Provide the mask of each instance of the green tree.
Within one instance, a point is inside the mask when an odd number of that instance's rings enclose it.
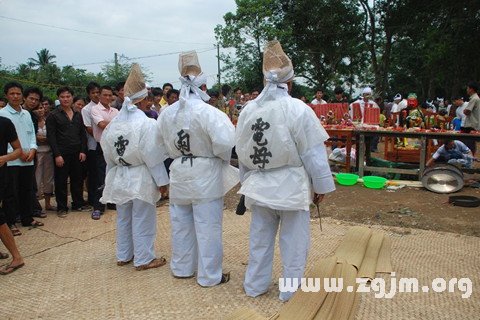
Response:
[[[480,32],[480,3],[475,1],[461,0],[453,2],[447,0],[431,1],[417,1],[409,0],[404,3],[403,10],[407,11],[403,16],[409,16],[409,23],[396,28],[400,29],[398,40],[393,43],[392,56],[392,66],[389,77],[391,87],[405,92],[414,90],[423,98],[442,96],[447,98],[457,94],[465,94],[465,84],[470,80],[480,80],[480,67],[477,62],[480,49],[480,41],[478,41]]]
[[[259,86],[263,83],[262,65],[263,47],[267,41],[277,38],[282,38],[283,31],[275,27],[278,22],[281,18],[281,7],[278,0],[236,0],[237,8],[235,13],[229,12],[224,15],[225,25],[217,25],[215,29],[215,33],[217,40],[223,48],[234,48],[234,54],[221,54],[221,58],[224,63],[224,67],[222,71],[226,72],[227,79],[236,85],[240,86],[249,91]]]
[[[44,48],[45,49],[42,49],[38,52],[36,52],[37,56],[37,58],[29,58],[28,61],[29,62],[31,66],[36,67],[34,66],[41,68],[45,67],[49,65],[55,64],[54,58],[55,60],[56,56],[50,53],[48,49]]]
[[[296,75],[305,78],[309,84],[326,88],[345,83],[349,77],[359,73],[365,68],[365,58],[363,54],[365,48],[360,30],[362,21],[357,5],[357,1],[345,0],[334,1],[322,0],[304,0],[298,1],[290,0],[288,1],[281,1],[284,15],[279,27],[285,30],[290,29],[283,41],[287,47],[289,55],[292,59],[295,67]]]

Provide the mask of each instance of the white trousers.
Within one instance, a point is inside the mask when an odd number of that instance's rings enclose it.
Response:
[[[170,210],[172,237],[172,256],[170,266],[174,276],[185,277],[193,276],[197,271],[197,282],[202,286],[214,286],[220,283],[222,275],[223,248],[222,237],[223,198],[208,202],[199,204],[183,205],[170,204]]]
[[[117,205],[117,231],[116,235],[117,241],[117,261],[130,261],[134,256],[134,266],[139,266],[147,264],[156,258],[154,247],[156,235],[156,210],[155,205],[136,199],[128,201],[126,204]]]
[[[250,228],[250,251],[248,265],[244,282],[244,288],[247,296],[254,297],[258,296],[268,291],[272,278],[273,260],[276,234],[280,223],[280,231],[279,238],[283,272],[282,278],[298,278],[299,282],[303,276],[307,258],[310,241],[310,215],[308,211],[281,211],[254,205],[252,207],[252,218]],[[279,298],[283,301],[289,300],[293,293],[287,292],[281,292]]]

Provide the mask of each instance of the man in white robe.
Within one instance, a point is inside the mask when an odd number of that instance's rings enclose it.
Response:
[[[398,125],[400,124],[400,119],[399,121],[401,111],[407,108],[407,101],[406,99],[402,99],[402,94],[398,93],[394,96],[393,101],[395,103],[393,103],[391,111],[392,116],[395,124]]]
[[[101,203],[115,203],[117,210],[117,265],[122,266],[132,262],[138,271],[158,267],[167,264],[165,258],[156,258],[154,247],[156,232],[156,203],[160,198],[159,190],[164,189],[168,182],[168,177],[163,161],[166,156],[165,150],[158,146],[158,136],[156,130],[156,121],[147,117],[144,112],[138,109],[135,105],[147,96],[147,91],[141,70],[138,64],[134,64],[124,87],[125,96],[121,110],[117,117],[111,121],[102,134],[101,145],[107,165],[107,171],[104,191],[101,199]]]
[[[234,127],[226,114],[206,103],[210,97],[199,88],[206,83],[206,77],[201,71],[196,53],[192,51],[180,55],[179,66],[182,86],[179,100],[162,111],[158,119],[158,129],[161,141],[160,146],[165,146],[169,158],[174,159],[170,167],[170,210],[172,234],[172,257],[170,265],[174,278],[190,278],[196,274],[198,285],[209,287],[228,282],[230,275],[222,272],[223,249],[222,234],[223,195],[238,182],[238,170],[229,165],[232,149],[234,145]]]
[[[268,291],[272,278],[272,267],[276,233],[280,225],[280,233],[279,237],[284,279],[290,278],[299,280],[303,276],[309,247],[310,235],[310,219],[309,206],[312,201],[317,204],[323,199],[324,194],[334,191],[335,187],[328,163],[326,148],[324,142],[328,136],[312,109],[300,100],[290,97],[288,92],[294,75],[291,61],[284,53],[278,41],[273,41],[268,43],[264,53],[263,70],[267,85],[259,96],[246,105],[239,118],[236,134],[236,150],[238,157],[242,186],[239,193],[245,195],[245,205],[252,210],[252,219],[250,229],[250,251],[248,265],[244,282],[244,288],[247,295],[253,297],[261,295]],[[293,292],[280,292],[280,299],[286,301],[292,296]]]
[[[358,104],[360,107],[361,124],[362,123],[364,122],[364,111],[366,106],[374,107],[375,108],[379,108],[378,104],[372,99],[372,95],[373,93],[371,88],[369,87],[365,87],[362,91],[362,97],[350,104],[350,108],[349,113],[350,113],[350,117],[355,120],[356,116],[354,113],[354,104]]]

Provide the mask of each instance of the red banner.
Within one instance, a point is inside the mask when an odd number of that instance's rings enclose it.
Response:
[[[343,115],[348,112],[349,107],[347,103],[329,103],[325,104],[320,104],[314,105],[310,104],[309,106],[313,109],[318,118],[322,116],[327,117],[328,113],[332,111],[336,120],[338,120],[342,119]]]
[[[381,109],[368,106],[368,107],[365,108],[364,113],[364,121],[362,121],[366,124],[378,125],[380,120],[380,110]]]

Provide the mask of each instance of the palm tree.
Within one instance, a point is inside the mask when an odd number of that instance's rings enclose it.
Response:
[[[51,64],[55,64],[54,58],[55,60],[56,56],[50,53],[48,49],[44,48],[45,49],[42,49],[38,52],[36,52],[37,56],[37,59],[31,58],[28,59],[31,64],[38,67],[42,68],[46,66]]]

